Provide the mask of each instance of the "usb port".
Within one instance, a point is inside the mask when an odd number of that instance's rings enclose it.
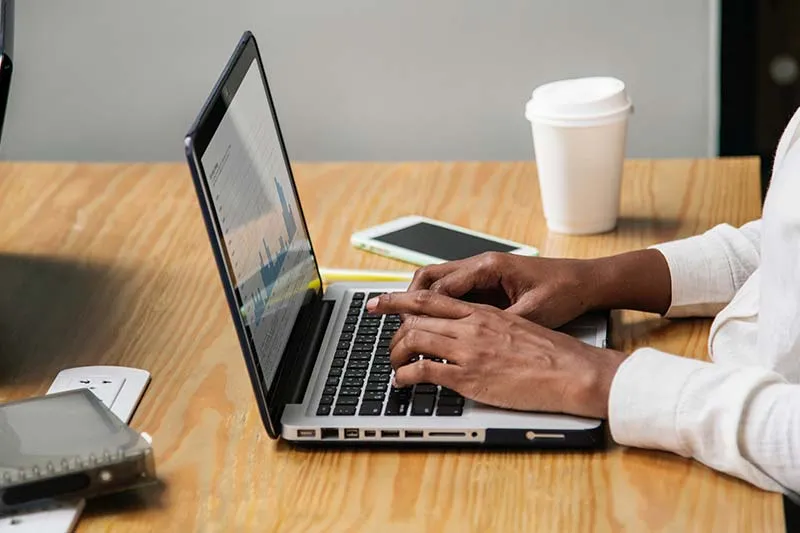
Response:
[[[337,428],[321,428],[321,439],[333,439],[338,438],[339,432]]]
[[[312,429],[301,429],[297,431],[297,436],[300,438],[312,438],[316,437],[316,430]]]
[[[344,431],[344,437],[347,439],[357,439],[359,436],[359,430],[356,428],[346,428]]]
[[[405,431],[405,437],[410,438],[422,438],[423,436],[423,431]]]
[[[376,435],[376,431],[374,430],[365,430],[364,433],[364,437],[373,437],[373,439]]]
[[[401,435],[399,430],[381,430],[381,438],[397,438]]]

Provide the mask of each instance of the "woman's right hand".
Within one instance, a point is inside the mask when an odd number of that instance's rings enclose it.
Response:
[[[666,313],[671,301],[671,280],[667,262],[658,250],[648,249],[603,258],[587,260],[527,257],[504,253],[486,253],[462,260],[424,267],[417,271],[408,290],[429,290],[452,297],[494,305],[547,327],[558,327],[589,311],[603,309],[632,309],[657,313]]]
[[[429,290],[452,297],[491,304],[547,327],[558,327],[597,306],[598,284],[592,262],[585,260],[527,257],[504,253],[489,252],[466,259],[428,266],[417,271],[408,291]]]

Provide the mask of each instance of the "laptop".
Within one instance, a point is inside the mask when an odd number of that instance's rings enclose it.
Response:
[[[6,112],[7,102],[9,96],[13,66],[12,59],[13,53],[14,31],[14,0],[0,0],[0,137],[2,133]]]
[[[400,325],[400,316],[370,316],[363,307],[369,298],[380,293],[404,290],[406,285],[394,283],[337,283],[324,290],[256,40],[246,31],[185,139],[186,155],[230,310],[264,426],[270,437],[314,445],[435,445],[552,448],[595,448],[605,444],[605,427],[602,421],[564,415],[517,412],[498,409],[463,398],[455,392],[428,383],[398,390],[391,387],[392,369],[389,363],[389,342]],[[586,342],[604,346],[607,335],[607,316],[583,317],[566,328]]]

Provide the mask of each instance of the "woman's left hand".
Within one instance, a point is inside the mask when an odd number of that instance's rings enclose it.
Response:
[[[565,334],[539,326],[523,318],[491,306],[469,303],[429,291],[385,294],[368,302],[367,310],[380,314],[405,314],[406,318],[391,343],[391,361],[395,371],[396,385],[400,387],[420,383],[431,383],[452,389],[467,398],[494,406],[519,410],[556,412],[596,418],[606,418],[608,413],[608,398],[613,377],[626,355],[617,351],[597,348]],[[445,359],[447,364],[419,358],[420,354]]]

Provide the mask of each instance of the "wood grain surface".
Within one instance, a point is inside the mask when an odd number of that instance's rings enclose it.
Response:
[[[616,447],[597,453],[302,451],[269,439],[261,425],[188,173],[181,164],[7,164],[0,165],[0,401],[44,393],[59,369],[78,365],[117,364],[149,369],[154,378],[131,424],[153,435],[161,486],[89,502],[78,531],[464,532],[479,531],[783,531],[782,499],[685,459],[667,454]],[[631,161],[626,164],[620,226],[615,232],[590,238],[548,235],[542,217],[533,163],[304,164],[294,167],[319,262],[328,267],[413,268],[350,248],[348,239],[352,231],[407,214],[422,214],[537,246],[548,256],[595,257],[694,234],[721,222],[741,224],[760,215],[758,161],[736,159],[709,161]],[[627,350],[646,344],[693,357],[704,357],[709,322],[703,320],[667,321],[650,315],[619,313],[614,315],[614,345]]]

